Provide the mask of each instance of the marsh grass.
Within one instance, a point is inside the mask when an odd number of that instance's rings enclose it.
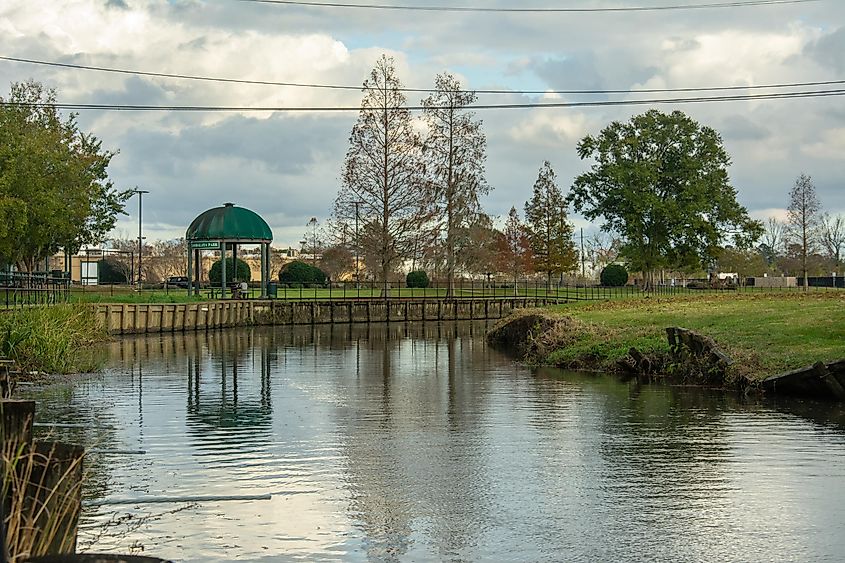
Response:
[[[91,307],[83,305],[58,305],[49,307],[33,307],[0,313],[0,355],[14,360],[22,370],[61,374],[96,371],[102,364],[102,353],[93,345],[108,339],[107,335],[98,322]]]
[[[76,544],[76,530],[81,509],[82,465],[83,461],[82,448],[65,446],[57,443],[38,442],[34,444],[5,445],[3,455],[3,491],[6,537],[6,547],[9,561],[24,561],[31,557],[61,553],[74,553]]]

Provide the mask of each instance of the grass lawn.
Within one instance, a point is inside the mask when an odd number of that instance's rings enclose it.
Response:
[[[611,301],[598,303],[573,303],[549,308],[557,315],[571,316],[575,322],[565,346],[553,349],[548,355],[548,363],[567,364],[571,361],[588,358],[599,366],[609,365],[625,355],[632,345],[645,352],[668,351],[665,327],[678,326],[694,330],[711,337],[736,360],[738,373],[755,379],[822,361],[831,361],[845,358],[845,291],[811,292],[807,294],[793,291],[775,293],[710,295]]]

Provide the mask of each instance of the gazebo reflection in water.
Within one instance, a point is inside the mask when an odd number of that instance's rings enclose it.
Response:
[[[198,351],[189,360],[188,368],[187,421],[189,427],[203,433],[213,430],[221,431],[270,429],[272,422],[272,412],[270,378],[272,355],[269,342],[253,342],[252,332],[246,333],[240,331],[209,334],[207,351]],[[238,432],[233,432],[232,438],[238,437]]]

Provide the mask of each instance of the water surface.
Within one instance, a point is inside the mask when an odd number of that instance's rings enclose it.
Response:
[[[641,561],[840,561],[845,555],[845,419],[840,406],[788,401],[777,404],[742,401],[733,396],[686,388],[623,384],[611,378],[525,368],[484,344],[484,323],[262,328],[129,338],[112,343],[107,372],[63,385],[25,391],[38,400],[38,422],[80,424],[81,428],[38,429],[103,451],[91,453],[80,546],[95,551],[136,551],[186,561],[268,560]],[[198,495],[268,495],[270,500],[178,502]],[[170,496],[171,502],[121,505],[100,504]]]

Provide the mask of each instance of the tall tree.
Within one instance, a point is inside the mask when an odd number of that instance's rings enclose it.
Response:
[[[608,233],[599,231],[590,236],[586,242],[586,250],[587,258],[591,264],[593,272],[600,272],[609,264],[618,259],[621,243],[617,237],[609,236]]]
[[[655,271],[662,267],[683,268],[696,264],[707,265],[713,262],[726,238],[731,238],[734,246],[745,248],[760,236],[763,226],[749,218],[747,210],[737,202],[736,191],[730,183],[727,170],[730,160],[716,131],[700,125],[679,110],[666,115],[654,109],[625,122],[612,122],[596,136],[587,136],[579,142],[577,149],[581,159],[595,159],[590,169],[575,179],[568,201],[589,220],[604,217],[603,231],[617,233],[623,240],[622,253],[634,269],[645,273],[648,285],[653,284]]]
[[[376,272],[385,282],[407,254],[414,233],[424,219],[422,210],[427,202],[421,195],[423,169],[420,152],[420,139],[414,128],[400,81],[397,76],[393,59],[383,55],[377,62],[363,86],[364,95],[358,119],[352,130],[342,173],[342,185],[335,203],[335,215],[339,220],[354,221],[356,216],[356,201],[361,224],[359,235],[362,254],[369,260],[377,260]]]
[[[531,246],[527,230],[525,226],[520,219],[516,208],[511,206],[500,240],[500,247],[498,253],[500,270],[512,276],[514,284],[514,293],[518,294],[518,282],[519,276],[523,275],[531,269],[533,258],[531,252]]]
[[[845,216],[841,215],[832,216],[828,214],[824,214],[821,219],[820,232],[820,240],[821,244],[828,256],[833,262],[834,266],[838,268],[842,259],[842,252],[845,247]]]
[[[115,153],[102,149],[102,143],[94,136],[80,131],[74,115],[63,119],[55,105],[56,91],[46,89],[37,81],[12,84],[10,97],[0,105],[0,224],[4,225],[0,231],[0,254],[9,261],[30,272],[40,260],[55,253],[61,246],[73,253],[83,245],[99,243],[112,228],[131,191],[117,191],[108,177],[107,168]]]
[[[471,242],[461,247],[462,261],[467,272],[475,274],[492,274],[496,269],[496,261],[498,231],[494,228],[492,219],[484,213],[479,213],[471,224],[461,229],[460,237]]]
[[[786,252],[785,225],[775,217],[769,217],[763,224],[763,233],[761,239],[761,251],[764,255],[769,265],[773,265],[778,257]]]
[[[808,290],[808,277],[807,258],[814,250],[821,209],[811,177],[802,173],[796,180],[789,194],[787,229],[788,238],[791,243],[796,244],[800,247],[801,269],[805,290]]]
[[[437,220],[442,226],[442,244],[444,248],[447,285],[447,297],[453,295],[455,271],[459,261],[457,257],[462,248],[475,243],[468,237],[470,224],[475,223],[480,212],[479,197],[489,192],[489,186],[485,179],[486,139],[481,129],[482,121],[466,108],[478,99],[475,93],[463,90],[459,81],[452,74],[444,73],[435,78],[435,91],[423,100],[423,119],[427,127],[427,134],[423,147],[429,184]]]
[[[551,283],[551,276],[574,270],[577,266],[578,256],[573,240],[573,227],[567,219],[567,204],[557,184],[555,173],[549,161],[544,161],[534,185],[532,198],[525,203],[526,226],[533,256],[535,269],[546,273],[548,282]]]

